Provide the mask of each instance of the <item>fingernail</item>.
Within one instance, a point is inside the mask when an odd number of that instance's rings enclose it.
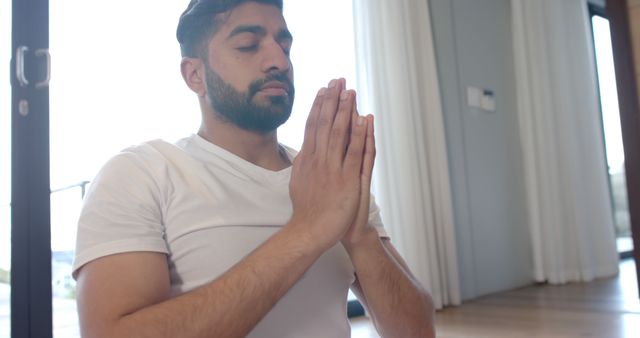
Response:
[[[318,95],[319,96],[324,96],[326,92],[327,88],[323,87],[319,90]]]
[[[334,78],[333,80],[330,81],[328,85],[329,88],[332,88],[336,86],[337,82]]]
[[[349,96],[349,92],[347,90],[343,90],[341,93],[340,98],[342,101],[347,100]]]
[[[363,125],[365,121],[364,117],[360,116],[358,116],[356,120],[356,124],[359,126]]]

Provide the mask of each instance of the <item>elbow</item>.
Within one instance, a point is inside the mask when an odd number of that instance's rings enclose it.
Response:
[[[436,338],[435,321],[435,309],[432,297],[426,290],[423,294],[426,316],[424,332],[424,337],[432,338]]]
[[[376,328],[382,337],[432,338],[436,338],[435,319],[435,312],[432,298],[428,292],[420,292],[421,297],[417,298],[419,301],[415,303],[413,310],[404,313],[403,317],[396,317],[397,319],[393,325],[385,326],[378,322],[375,317],[372,318]]]
[[[434,338],[436,337],[435,322],[435,310],[432,297],[428,292],[424,291],[422,293],[422,311],[418,311],[420,314],[420,318],[416,318],[415,325],[416,323],[415,329],[412,334],[406,337],[417,337]]]

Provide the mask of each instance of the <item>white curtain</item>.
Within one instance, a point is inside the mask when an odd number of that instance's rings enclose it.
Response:
[[[426,0],[354,0],[354,15],[358,72],[359,106],[362,113],[371,113],[375,114],[378,155],[376,165],[376,198],[381,206],[383,219],[393,241],[416,276],[431,293],[437,308],[460,303],[459,281],[449,176],[443,120],[429,10]]]
[[[615,275],[619,266],[615,244],[611,199],[608,188],[602,130],[600,118],[593,46],[586,0],[512,0],[513,37],[516,65],[519,119],[525,171],[530,226],[534,255],[534,276],[537,281],[547,281],[555,284],[576,281],[588,281],[599,277]]]

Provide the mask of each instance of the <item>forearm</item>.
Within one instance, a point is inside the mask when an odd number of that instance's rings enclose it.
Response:
[[[349,253],[355,268],[358,283],[366,303],[367,308],[378,331],[384,337],[435,337],[433,322],[434,310],[430,296],[423,288],[383,245],[382,241],[375,231],[368,234],[364,243],[356,248],[350,248]]]
[[[322,252],[300,238],[294,229],[284,228],[224,274],[215,280],[193,291],[121,317],[114,326],[109,336],[116,337],[245,337],[276,303],[297,281]]]

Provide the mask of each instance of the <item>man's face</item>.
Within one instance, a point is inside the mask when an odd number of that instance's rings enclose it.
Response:
[[[223,119],[243,129],[263,133],[273,131],[287,120],[291,113],[295,92],[293,84],[293,72],[289,56],[292,39],[280,10],[273,6],[247,2],[233,9],[209,43],[208,56],[209,61],[206,70],[207,98],[214,111]]]

